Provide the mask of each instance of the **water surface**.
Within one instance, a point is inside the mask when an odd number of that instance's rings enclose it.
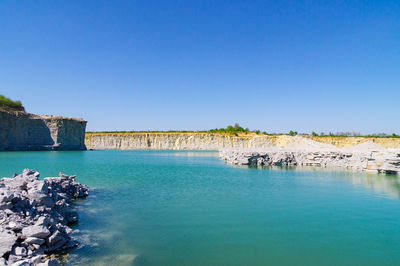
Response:
[[[66,265],[389,265],[400,265],[400,219],[399,182],[398,177],[325,169],[262,169],[228,166],[218,159],[213,152],[140,151],[87,151],[79,152],[0,152],[0,176],[10,176],[15,172],[21,172],[23,168],[30,168],[40,171],[42,177],[57,175],[60,171],[78,176],[76,180],[92,187],[89,199],[76,202],[80,215],[80,221],[75,228],[79,229],[82,246],[67,256]]]

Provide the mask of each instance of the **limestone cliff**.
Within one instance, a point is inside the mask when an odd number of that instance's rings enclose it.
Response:
[[[40,116],[22,112],[9,112],[0,110],[0,150],[82,150],[86,149],[84,143],[86,122],[81,119],[68,118],[56,116]]]
[[[85,139],[85,143],[88,149],[120,149],[124,150],[141,149],[181,150],[215,150],[226,147],[244,148],[257,146],[266,147],[270,145],[269,139],[260,138],[256,138],[249,136],[237,136],[212,133],[200,133],[194,132],[196,133],[87,133]]]
[[[337,147],[349,147],[369,141],[376,143],[386,148],[400,148],[400,138],[378,138],[328,137],[306,138],[294,137],[286,135],[260,135],[252,134],[236,136],[232,134],[213,133],[203,132],[182,132],[178,133],[160,132],[141,132],[125,133],[121,132],[111,133],[99,133],[93,132],[91,133],[86,133],[85,144],[88,149],[119,149],[123,150],[144,149],[179,150],[217,150],[225,148],[256,148],[279,147],[309,147],[313,145],[317,142],[323,145],[333,145]]]

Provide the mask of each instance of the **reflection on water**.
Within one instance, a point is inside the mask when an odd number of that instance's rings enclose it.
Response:
[[[212,151],[180,151],[178,152],[159,153],[155,153],[154,155],[159,156],[164,156],[171,157],[169,156],[184,157],[214,157],[218,156],[218,152]]]
[[[217,152],[169,151],[97,151],[93,152],[38,152],[0,153],[0,176],[8,176],[27,167],[37,169],[44,176],[52,176],[60,171],[78,175],[77,180],[91,187],[89,198],[74,203],[81,219],[73,228],[81,231],[75,235],[81,244],[77,249],[71,250],[64,258],[64,265],[278,265],[400,265],[400,258],[397,253],[400,248],[400,202],[399,177],[318,167],[269,167],[269,171],[246,167],[235,167],[227,165],[216,156]]]
[[[400,199],[400,177],[395,175],[373,174],[364,173],[363,175],[350,174],[345,176],[345,180],[349,182],[354,185],[361,185],[367,188],[371,189],[375,192],[380,193],[384,193],[391,198],[395,198]]]
[[[371,189],[376,193],[384,193],[389,197],[393,199],[400,199],[400,176],[396,175],[371,173],[351,170],[349,169],[325,167],[301,166],[234,166],[240,168],[249,168],[269,170],[276,171],[280,171],[284,170],[289,171],[301,171],[316,172],[339,173],[333,177],[338,180],[343,181],[350,183],[355,186],[362,186],[366,188]],[[324,177],[322,176],[319,178],[323,181]]]

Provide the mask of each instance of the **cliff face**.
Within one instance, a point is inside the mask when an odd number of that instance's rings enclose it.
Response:
[[[22,112],[12,112],[0,111],[0,150],[82,150],[86,149],[84,144],[86,121],[78,119],[50,116],[39,116]]]
[[[266,135],[247,135],[239,136],[215,133],[203,133],[199,132],[187,133],[141,133],[86,133],[85,142],[87,149],[119,149],[123,150],[144,149],[179,150],[217,150],[225,148],[258,148],[281,147],[292,147],[292,148],[309,146],[317,142],[323,145],[331,144],[337,147],[350,147],[364,142],[371,141],[376,143],[386,148],[400,148],[400,138],[336,138],[325,137],[308,139],[281,135],[272,136]]]
[[[269,138],[261,137],[260,138],[248,136],[236,136],[219,134],[205,133],[86,133],[85,143],[88,149],[120,149],[124,150],[135,149],[152,149],[175,150],[215,150],[228,147],[242,148],[253,147],[267,147],[271,145],[271,141]]]

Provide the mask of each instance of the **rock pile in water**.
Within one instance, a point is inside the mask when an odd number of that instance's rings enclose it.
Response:
[[[336,167],[340,167],[379,173],[400,174],[400,150],[372,149],[321,149],[282,149],[273,148],[265,150],[229,149],[220,151],[219,156],[229,164],[236,165],[277,166],[313,166]]]
[[[73,231],[68,225],[77,222],[78,218],[77,213],[67,209],[71,204],[73,199],[86,197],[89,191],[88,187],[80,184],[75,181],[75,176],[71,176],[60,173],[58,177],[46,178],[39,180],[39,172],[26,169],[20,175],[15,175],[11,178],[3,178],[0,182],[0,265],[58,265],[57,259],[49,259],[49,255],[53,254],[59,251],[75,247],[77,246],[77,242],[72,239],[70,235]]]

